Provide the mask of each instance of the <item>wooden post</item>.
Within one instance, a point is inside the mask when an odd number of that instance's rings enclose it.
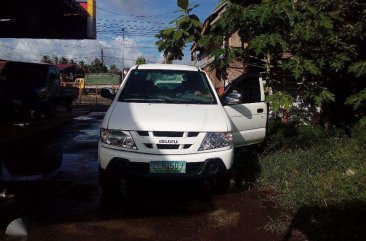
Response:
[[[98,102],[98,98],[97,85],[95,87],[95,104],[99,103]]]

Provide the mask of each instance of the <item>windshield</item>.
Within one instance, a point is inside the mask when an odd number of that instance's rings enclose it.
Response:
[[[15,86],[38,87],[42,87],[45,85],[47,78],[47,72],[48,68],[46,65],[42,65],[22,63],[7,63],[3,70],[1,74],[3,78],[5,78],[9,84]]]
[[[209,85],[208,81],[204,73],[196,71],[163,70],[133,70],[129,76],[120,96],[118,101],[123,102],[150,103],[194,104],[217,104],[216,100]]]

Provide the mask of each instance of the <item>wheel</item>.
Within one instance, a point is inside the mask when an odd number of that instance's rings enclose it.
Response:
[[[102,191],[104,197],[109,198],[113,198],[126,199],[128,194],[129,185],[127,180],[120,175],[104,170],[101,168],[99,168],[99,184]]]
[[[228,173],[221,176],[215,178],[211,180],[211,188],[214,193],[219,194],[225,194],[228,192],[230,185],[231,177],[232,176]]]
[[[51,118],[55,116],[56,112],[57,104],[55,103],[50,103],[46,108],[44,112],[46,117],[49,118]]]
[[[65,99],[65,104],[67,112],[71,112],[72,110],[72,104],[73,100],[71,99],[67,99],[66,101]]]
[[[33,116],[31,113],[31,117],[32,115],[34,119],[39,120],[43,119],[45,116],[44,111],[40,108],[35,109],[33,112]]]

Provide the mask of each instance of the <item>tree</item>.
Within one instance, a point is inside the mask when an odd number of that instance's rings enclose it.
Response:
[[[104,64],[103,65],[100,59],[99,58],[95,58],[94,61],[91,62],[90,67],[90,72],[93,73],[105,73],[109,70],[108,69]]]
[[[173,60],[182,60],[183,56],[184,56],[183,51],[187,44],[199,40],[202,27],[202,25],[198,17],[194,14],[190,14],[192,10],[200,6],[197,4],[189,8],[189,0],[178,0],[177,4],[183,14],[175,20],[171,21],[176,25],[173,27],[169,27],[163,30],[161,30],[157,36],[158,40],[156,43],[159,51],[164,53],[163,54],[166,61],[164,62],[170,62]]]
[[[361,0],[336,0],[332,1],[324,0],[306,1],[302,0],[294,1],[285,0],[273,1],[256,1],[258,4],[250,4],[249,1],[231,0],[228,4],[225,12],[217,23],[198,43],[205,48],[211,48],[215,46],[221,46],[224,38],[238,31],[240,37],[243,43],[248,43],[240,49],[217,48],[212,51],[213,63],[214,67],[224,69],[234,59],[242,61],[249,66],[260,66],[268,78],[268,82],[276,90],[280,91],[287,78],[295,80],[298,84],[298,89],[308,104],[322,107],[323,121],[343,121],[353,115],[344,108],[345,100],[354,93],[359,93],[365,86],[355,74],[355,69],[361,70],[366,57],[365,43],[366,37],[366,3]],[[287,93],[280,92],[282,96]]]
[[[70,61],[66,58],[62,56],[59,61],[60,64],[68,64],[69,62]]]
[[[111,73],[116,74],[120,73],[120,71],[115,64],[112,64],[112,66],[111,64],[108,72]]]
[[[56,56],[54,56],[52,62],[54,64],[59,64],[59,58]]]
[[[42,63],[45,63],[52,64],[52,61],[49,55],[44,55],[41,60]]]
[[[143,56],[139,56],[136,60],[135,64],[137,65],[146,64],[146,60]]]

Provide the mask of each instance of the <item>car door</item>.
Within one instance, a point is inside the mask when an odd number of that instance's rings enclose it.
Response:
[[[233,81],[231,85],[226,90],[222,100],[225,109],[231,121],[233,128],[233,135],[234,147],[239,147],[262,142],[265,138],[267,121],[267,105],[265,101],[263,82],[258,73],[257,74],[244,75]]]
[[[58,73],[57,69],[53,67],[49,67],[48,70],[48,74],[47,85],[50,97],[57,97],[60,86],[60,82]]]

